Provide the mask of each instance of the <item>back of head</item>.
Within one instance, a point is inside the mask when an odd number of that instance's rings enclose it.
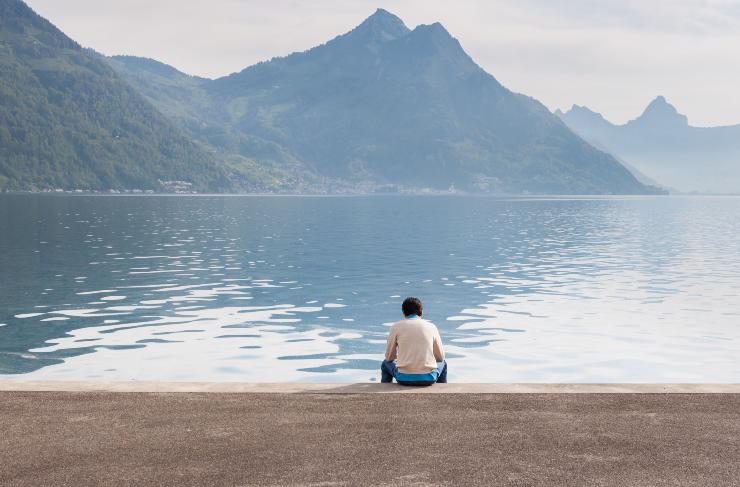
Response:
[[[421,317],[423,312],[423,307],[422,303],[420,299],[415,297],[407,297],[402,304],[402,309],[404,316],[415,315]]]

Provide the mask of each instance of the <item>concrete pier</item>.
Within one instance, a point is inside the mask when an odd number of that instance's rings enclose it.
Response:
[[[357,485],[575,485],[655,486],[670,485],[738,485],[740,476],[740,385],[619,385],[453,384],[416,388],[377,384],[328,384],[80,383],[0,381],[0,486],[83,485],[291,485],[312,486]]]

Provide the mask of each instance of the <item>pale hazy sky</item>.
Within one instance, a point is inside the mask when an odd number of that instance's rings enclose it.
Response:
[[[28,0],[29,5],[80,43],[106,54],[129,54],[155,58],[188,73],[212,78],[237,71],[256,62],[312,47],[353,28],[380,6],[396,14],[411,28],[419,24],[440,21],[480,65],[510,89],[533,96],[552,108],[568,108],[573,103],[590,106],[618,124],[636,117],[655,96],[661,94],[688,116],[691,124],[702,126],[740,123],[740,0],[375,0]]]

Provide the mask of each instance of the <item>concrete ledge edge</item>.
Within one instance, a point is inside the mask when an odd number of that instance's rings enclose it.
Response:
[[[740,394],[740,384],[715,384],[701,383],[679,384],[655,384],[631,383],[613,384],[549,383],[545,384],[525,383],[460,383],[438,384],[428,387],[406,387],[395,384],[363,383],[249,383],[227,382],[157,382],[135,381],[34,381],[0,380],[0,392],[100,392],[143,393],[262,393],[285,394],[354,394],[375,393],[430,394],[613,394],[714,394]]]

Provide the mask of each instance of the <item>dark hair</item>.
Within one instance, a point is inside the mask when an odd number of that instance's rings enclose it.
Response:
[[[420,299],[415,297],[407,297],[403,302],[402,309],[404,316],[408,316],[414,314],[421,316],[423,309],[422,303]]]

